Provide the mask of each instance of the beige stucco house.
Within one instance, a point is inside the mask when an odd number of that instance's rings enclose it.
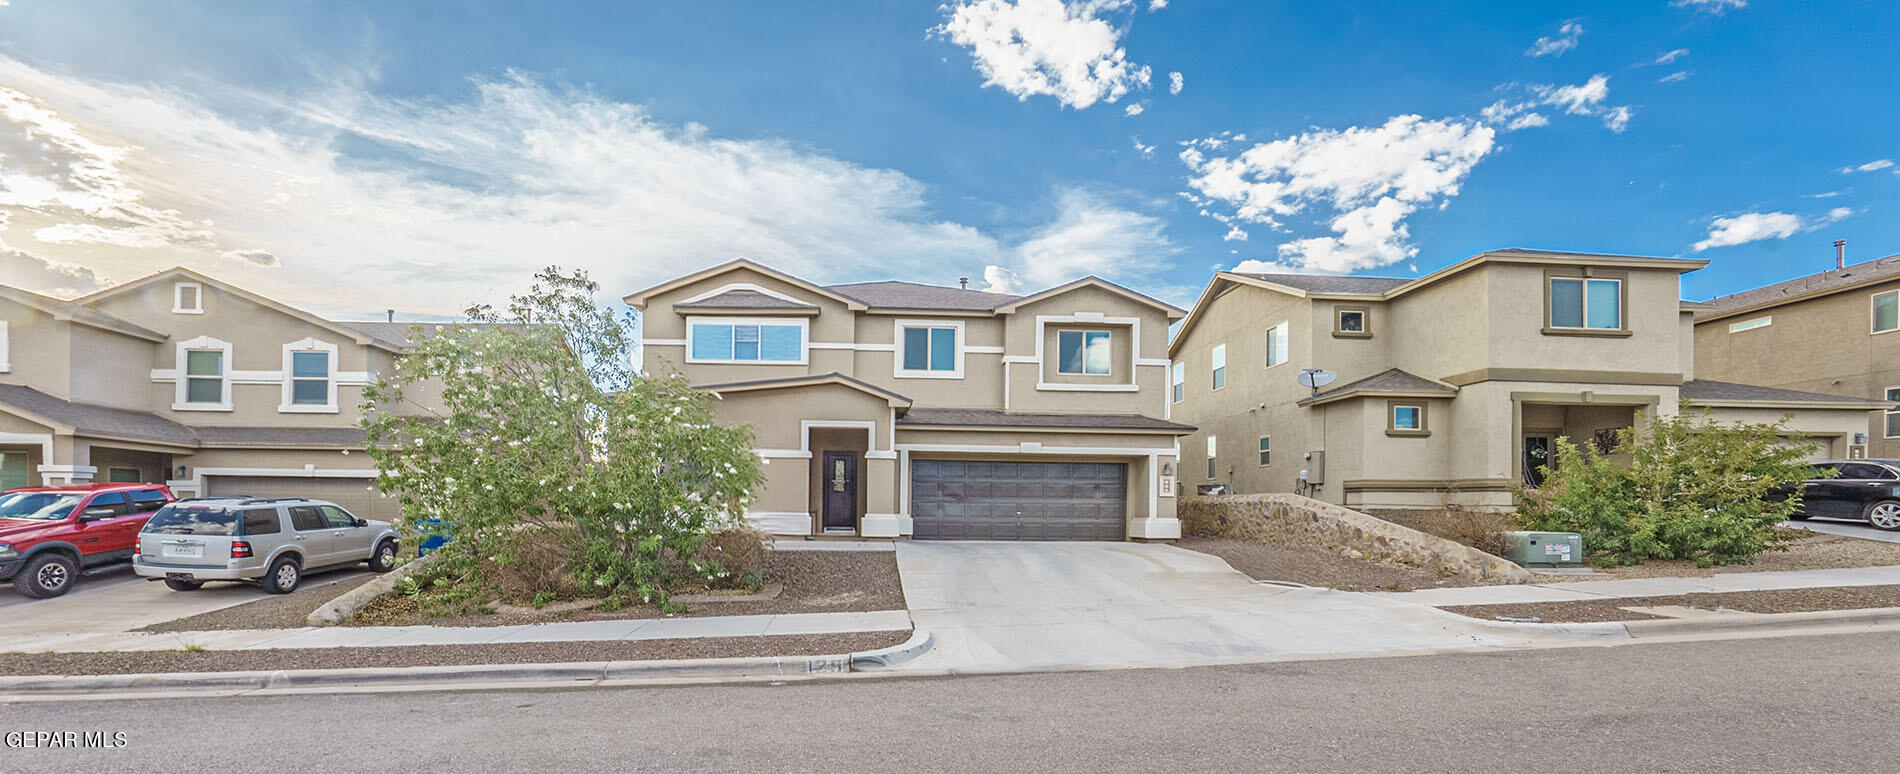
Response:
[[[1241,493],[1296,492],[1352,507],[1510,506],[1513,484],[1537,484],[1537,467],[1556,437],[1606,446],[1616,429],[1631,426],[1638,411],[1673,413],[1683,399],[1729,420],[1772,421],[1792,411],[1792,428],[1822,442],[1824,455],[1845,455],[1875,401],[1698,378],[1692,317],[1703,306],[1680,301],[1680,275],[1706,265],[1698,260],[1509,249],[1484,253],[1415,279],[1219,272],[1170,344],[1172,418],[1199,428],[1181,440],[1182,485],[1191,495],[1199,484],[1226,483]],[[1338,379],[1316,391],[1296,382],[1302,369],[1332,370]]]
[[[717,393],[720,422],[752,426],[767,479],[748,515],[756,525],[778,534],[883,537],[1014,539],[1171,539],[1180,536],[1174,508],[1174,440],[1189,428],[1166,419],[1167,329],[1184,311],[1103,280],[1088,278],[1025,296],[901,282],[873,282],[823,286],[740,259],[632,294],[624,300],[641,313],[644,372],[680,372],[694,385]]]
[[[118,481],[167,482],[180,497],[221,494],[322,497],[370,518],[393,518],[400,506],[371,487],[375,471],[357,423],[362,390],[406,348],[409,323],[334,322],[184,268],[174,268],[67,302],[0,285],[0,486]]]
[[[1738,379],[1769,386],[1891,402],[1897,407],[1871,411],[1845,456],[1900,457],[1900,377],[1900,254],[1842,267],[1715,299],[1695,314],[1696,373],[1713,378]]]

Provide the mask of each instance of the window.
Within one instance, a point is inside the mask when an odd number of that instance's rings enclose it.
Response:
[[[1207,478],[1211,479],[1216,478],[1217,440],[1215,436],[1209,434],[1206,445]]]
[[[276,508],[261,508],[242,511],[242,534],[247,536],[277,534],[281,531],[280,522]]]
[[[1900,289],[1872,295],[1872,304],[1873,332],[1878,333],[1893,331],[1900,328]]]
[[[1172,403],[1181,403],[1184,399],[1185,373],[1185,362],[1176,362],[1171,365],[1171,377]]]
[[[223,404],[225,392],[224,365],[224,352],[219,350],[191,350],[186,352],[185,387],[185,402],[192,404]]]
[[[130,497],[133,505],[133,513],[145,513],[154,512],[168,503],[168,499],[164,493],[158,490],[139,490],[131,493]]]
[[[901,327],[903,351],[901,355],[900,372],[911,372],[928,375],[951,375],[959,372],[958,344],[959,328],[954,326],[939,326],[916,325]]]
[[[1283,322],[1273,327],[1268,329],[1266,337],[1266,367],[1272,367],[1285,363],[1288,359],[1289,323]]]
[[[108,467],[107,483],[141,483],[142,474],[139,468],[113,467]]]
[[[1225,385],[1226,352],[1224,343],[1214,347],[1211,353],[1212,367],[1212,390],[1222,389]]]
[[[1900,438],[1900,407],[1884,412],[1885,424],[1884,437],[1889,438]],[[1900,403],[1900,387],[1888,388],[1885,392],[1885,396],[1888,401]]]
[[[174,304],[173,313],[180,314],[203,314],[203,297],[201,284],[196,282],[179,282],[174,284]]]
[[[1107,331],[1058,331],[1058,373],[1084,375],[1109,375],[1111,368],[1111,333]]]
[[[10,372],[10,360],[8,334],[8,323],[5,321],[0,321],[0,373]]]
[[[1270,436],[1263,436],[1259,438],[1258,448],[1259,460],[1259,465],[1264,467],[1270,465]]]
[[[327,528],[344,528],[356,526],[354,516],[338,507],[324,504],[321,508]]]
[[[1618,279],[1574,278],[1552,278],[1549,282],[1548,311],[1548,324],[1550,328],[1593,330],[1622,330],[1621,303],[1622,281]]]
[[[322,512],[314,506],[293,506],[288,509],[294,528],[299,531],[307,531],[327,528]]]
[[[1371,311],[1365,307],[1335,307],[1335,321],[1334,338],[1369,338],[1371,334],[1369,317]]]
[[[1388,402],[1388,435],[1401,436],[1420,436],[1428,434],[1427,413],[1426,408],[1422,403]]]
[[[1772,316],[1768,316],[1732,323],[1728,327],[1729,333],[1734,333],[1766,327],[1772,324]]]
[[[797,363],[805,360],[805,325],[801,322],[793,324],[745,320],[703,321],[689,321],[689,362],[738,362]]]
[[[323,405],[329,403],[330,369],[329,352],[292,352],[291,387],[292,405]]]
[[[110,492],[94,496],[87,504],[82,514],[82,519],[108,519],[129,514],[131,506],[124,492]]]
[[[1840,473],[1839,478],[1857,480],[1891,480],[1895,478],[1895,473],[1882,466],[1870,463],[1849,463],[1840,466]]]

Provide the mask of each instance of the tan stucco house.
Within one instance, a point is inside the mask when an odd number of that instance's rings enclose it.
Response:
[[[1890,408],[1872,411],[1845,456],[1900,457],[1900,254],[1826,271],[1711,300],[1695,316],[1696,372],[1707,377],[1744,380],[1768,386],[1891,402]]]
[[[1241,493],[1294,492],[1353,507],[1510,506],[1513,484],[1537,485],[1537,468],[1557,436],[1606,447],[1616,429],[1631,426],[1638,411],[1673,413],[1683,399],[1726,420],[1772,421],[1791,411],[1794,429],[1822,442],[1824,456],[1844,455],[1878,401],[1704,379],[1697,373],[1692,316],[1705,307],[1680,301],[1680,275],[1706,265],[1700,260],[1508,249],[1484,253],[1415,279],[1219,272],[1170,343],[1172,418],[1198,428],[1181,440],[1182,486],[1192,495],[1200,484],[1225,483]],[[1334,371],[1338,379],[1316,391],[1295,381],[1306,368]]]
[[[409,323],[332,321],[183,268],[173,268],[67,302],[0,285],[0,484],[6,487],[114,481],[165,482],[181,497],[223,494],[322,497],[370,518],[392,518],[400,505],[372,489],[374,469],[357,422],[362,390],[406,348]]]
[[[1183,310],[1094,277],[1024,296],[903,282],[819,285],[753,262],[740,259],[631,294],[624,300],[641,313],[643,370],[650,374],[681,373],[695,386],[717,393],[720,422],[752,426],[767,479],[747,517],[776,534],[935,539],[1171,539],[1179,536],[1173,485],[1175,437],[1191,429],[1166,418],[1167,329]]]

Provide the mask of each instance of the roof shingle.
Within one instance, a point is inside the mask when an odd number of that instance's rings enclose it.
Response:
[[[826,286],[827,290],[852,298],[871,307],[941,311],[988,311],[1021,298],[1015,295],[898,281],[882,281]]]
[[[1031,427],[1035,428],[1076,429],[1160,430],[1185,433],[1194,431],[1195,427],[1137,414],[1086,414],[1022,413],[985,409],[932,408],[913,408],[897,420],[898,426]]]
[[[1779,301],[1826,293],[1874,280],[1886,278],[1900,278],[1900,255],[1894,255],[1805,276],[1747,291],[1716,298],[1708,302],[1706,309],[1695,314],[1698,319],[1722,315],[1739,310]]]
[[[1691,401],[1808,402],[1821,402],[1851,404],[1862,404],[1877,403],[1878,399],[1801,391],[1703,379],[1694,379],[1683,382],[1679,390],[1680,396]]]
[[[1240,275],[1312,293],[1379,294],[1413,281],[1412,279],[1387,277],[1267,273],[1229,272]]]
[[[1415,375],[1400,369],[1392,368],[1364,378],[1322,391],[1299,402],[1304,404],[1351,392],[1401,392],[1408,393],[1423,392],[1442,393],[1448,395],[1455,394],[1457,390],[1439,382]]]

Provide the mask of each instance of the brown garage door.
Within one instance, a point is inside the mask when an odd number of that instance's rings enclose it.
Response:
[[[971,461],[967,460],[913,460],[912,465],[912,508],[914,539],[1063,540],[1122,540],[1125,534],[1127,468],[1121,463]]]
[[[383,496],[373,488],[373,479],[239,476],[210,476],[205,479],[208,496],[246,495],[256,497],[305,497],[333,502],[362,518],[392,522],[401,512],[398,498]]]

